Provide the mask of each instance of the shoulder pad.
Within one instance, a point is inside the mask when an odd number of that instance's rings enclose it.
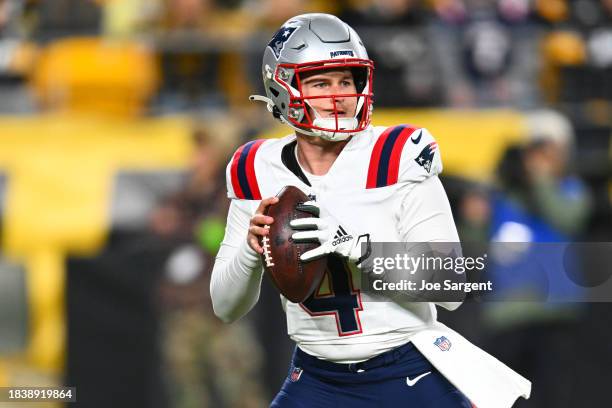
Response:
[[[261,200],[261,195],[255,169],[255,158],[258,150],[265,141],[265,138],[248,142],[237,149],[227,166],[226,171],[226,180],[228,193],[228,197],[234,199]]]
[[[366,185],[367,189],[389,186],[400,181],[419,181],[440,172],[442,167],[437,150],[437,144],[431,135],[426,129],[408,125],[390,126],[379,135],[371,154]]]

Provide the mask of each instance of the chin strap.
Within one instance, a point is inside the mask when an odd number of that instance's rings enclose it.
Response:
[[[330,129],[334,128],[350,130],[354,129],[358,126],[358,122],[355,117],[351,118],[323,118],[317,110],[312,106],[308,100],[304,101],[309,105],[315,117],[312,123],[315,126]],[[331,141],[343,141],[354,135],[353,133],[338,132],[331,130],[326,130],[312,129],[310,135],[314,136],[318,136]]]
[[[347,139],[354,134],[349,133],[315,130],[309,130],[300,128],[285,119],[278,108],[270,98],[260,95],[249,95],[249,101],[257,101],[266,103],[267,110],[272,113],[275,118],[297,131],[310,136],[318,136],[331,141],[342,141]],[[313,124],[322,127],[336,125],[335,118],[322,118],[318,112],[313,108],[313,110],[315,117]],[[338,118],[338,124],[343,124],[345,128],[357,127],[357,118]]]
[[[274,113],[274,109],[275,105],[271,99],[264,96],[258,95],[250,95],[249,98],[250,101],[258,101],[266,103],[266,106],[269,112]]]
[[[273,117],[281,122],[281,123],[286,124],[295,129],[300,130],[294,126],[290,123],[282,116],[281,112],[271,99],[267,97],[259,95],[250,95],[249,98],[250,101],[257,101],[266,103],[266,107],[269,112],[272,113]]]
[[[250,101],[258,101],[266,103],[267,110],[272,113],[273,117],[279,120],[280,122],[289,126],[295,130],[302,132],[302,129],[295,126],[284,118],[279,110],[270,98],[264,96],[258,95],[250,95],[249,98]]]

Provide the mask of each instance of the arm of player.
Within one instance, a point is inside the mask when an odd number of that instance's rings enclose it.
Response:
[[[411,243],[456,243],[448,247],[456,248],[460,251],[458,235],[447,196],[441,182],[437,176],[431,176],[421,182],[407,184],[400,189],[402,197],[398,227],[402,242]],[[462,301],[433,301],[437,304],[449,310],[453,310],[459,307]],[[457,282],[465,282],[465,274],[456,274],[453,270],[450,277]],[[441,245],[435,245],[435,250],[440,250]],[[461,252],[455,255],[461,256]]]
[[[253,201],[243,200],[232,200],[229,211],[224,239],[216,258],[211,277],[210,287],[213,309],[216,316],[227,323],[237,320],[251,310],[258,300],[260,291],[262,277],[261,258],[247,243],[246,237],[252,212]]]

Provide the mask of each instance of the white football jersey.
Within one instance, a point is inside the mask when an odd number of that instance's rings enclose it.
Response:
[[[321,208],[321,217],[331,215],[348,231],[356,237],[368,233],[373,242],[423,242],[438,241],[457,242],[458,238],[446,196],[437,175],[443,169],[439,150],[433,137],[426,129],[402,125],[390,127],[372,127],[352,138],[324,176],[310,176],[299,165],[296,156],[296,135],[291,135],[280,139],[258,140],[249,142],[237,150],[227,168],[228,196],[233,200],[239,200],[253,214],[261,199],[276,195],[284,186],[292,185],[315,197]],[[436,321],[436,309],[433,303],[419,302],[404,304],[375,301],[366,293],[360,291],[360,269],[349,268],[347,262],[333,255],[328,263],[328,271],[318,290],[304,303],[295,304],[280,296],[287,316],[288,335],[306,352],[323,359],[339,362],[353,362],[362,361],[406,343],[413,334]],[[242,240],[245,236],[248,225],[244,225]]]
[[[295,151],[295,135],[280,139],[251,141],[238,149],[227,168],[228,196],[232,198],[224,240],[217,256],[211,279],[211,295],[215,314],[228,323],[249,312],[258,299],[262,276],[261,259],[246,243],[249,220],[263,198],[273,196],[285,185],[294,185],[315,196],[321,207],[322,216],[333,215],[347,231],[357,236],[368,232],[373,242],[459,242],[447,197],[437,176],[442,169],[439,150],[433,138],[426,130],[407,126],[397,126],[388,128],[371,128],[350,140],[325,176],[310,176],[299,166]],[[476,406],[498,408],[509,408],[518,397],[529,398],[531,386],[529,381],[436,320],[436,309],[433,303],[410,303],[376,302],[359,288],[361,271],[349,268],[343,260],[333,256],[328,258],[328,273],[316,293],[302,303],[296,304],[281,298],[286,314],[289,335],[302,350],[321,359],[342,363],[363,361],[411,341],[432,364]],[[445,307],[453,308],[459,305],[440,303]]]

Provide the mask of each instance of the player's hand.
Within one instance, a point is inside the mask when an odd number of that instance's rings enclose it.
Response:
[[[301,255],[300,260],[306,262],[312,260],[334,253],[343,257],[347,258],[354,263],[358,264],[368,257],[371,251],[370,245],[369,234],[365,234],[357,236],[349,232],[334,219],[332,217],[318,218],[313,217],[293,220],[289,223],[291,227],[299,231],[292,234],[292,239],[296,242],[319,242],[320,246]],[[321,212],[316,202],[312,201],[308,201],[300,206],[300,210],[308,212],[316,216]],[[367,250],[362,254],[362,243],[367,243]]]
[[[279,201],[278,197],[271,197],[262,200],[254,214],[250,220],[247,237],[247,242],[250,247],[259,254],[263,254],[263,249],[259,244],[259,238],[269,234],[269,228],[264,227],[267,225],[271,225],[274,221],[273,217],[267,216],[263,214],[265,210],[269,205],[275,204]]]

